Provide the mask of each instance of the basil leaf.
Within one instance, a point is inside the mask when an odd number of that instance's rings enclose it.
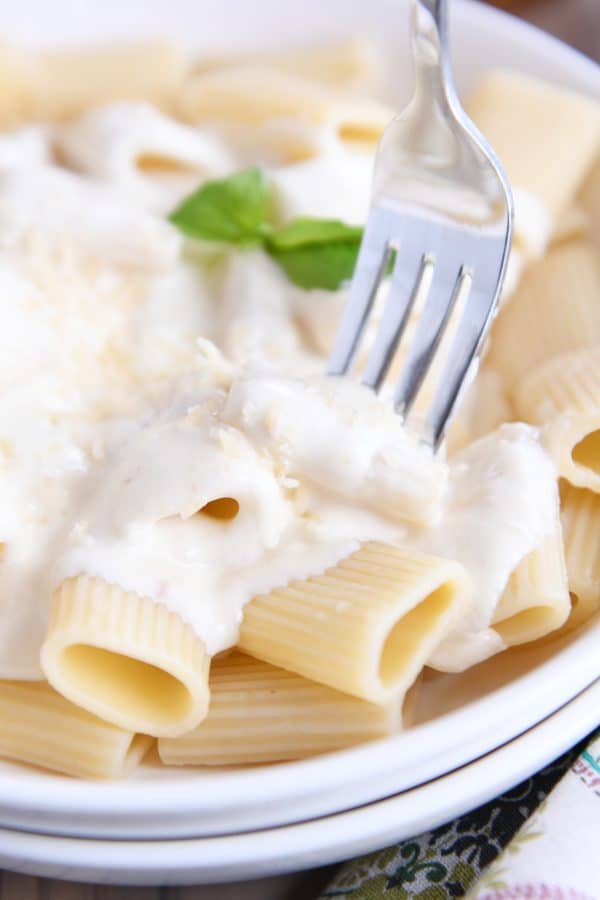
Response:
[[[291,281],[298,286],[307,289],[337,290],[342,283],[352,278],[363,231],[362,227],[350,226],[340,221],[304,217],[296,219],[273,234],[267,241],[267,249],[284,270]]]
[[[260,169],[251,168],[224,179],[208,182],[184,200],[169,218],[183,233],[191,237],[211,241],[219,241],[243,245],[260,242],[270,230],[267,220],[269,193],[265,178]]]
[[[348,225],[339,220],[332,220],[303,217],[295,219],[272,235],[270,239],[271,246],[278,250],[290,249],[305,246],[347,242],[353,244],[360,242],[363,232],[362,227]]]
[[[337,290],[342,283],[352,278],[363,231],[362,227],[348,225],[339,220],[299,217],[276,231],[269,220],[269,191],[264,177],[259,168],[252,168],[224,179],[206,183],[197,191],[185,199],[169,218],[182,232],[191,237],[207,241],[233,244],[240,248],[255,245],[262,246],[284,270],[293,283],[305,289]]]
[[[335,291],[345,282],[350,280],[354,272],[360,244],[359,239],[352,242],[346,241],[300,246],[284,250],[271,249],[272,256],[284,270],[290,281],[303,289],[321,289]]]

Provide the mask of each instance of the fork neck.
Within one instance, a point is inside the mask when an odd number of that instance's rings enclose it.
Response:
[[[447,0],[412,0],[412,42],[416,73],[416,93],[431,100],[437,99],[440,104],[452,103],[455,93],[449,58],[447,14],[448,6]]]

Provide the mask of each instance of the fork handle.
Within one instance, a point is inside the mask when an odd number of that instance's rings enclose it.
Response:
[[[447,42],[447,0],[413,0],[412,21],[413,40],[416,44],[417,51],[426,52],[428,62],[434,62],[427,52],[433,51],[438,58],[445,53]]]
[[[442,30],[444,26],[447,10],[447,0],[415,0],[416,4],[431,15],[436,23],[438,28]]]
[[[446,100],[455,93],[449,58],[448,42],[447,11],[448,7],[447,0],[412,0],[412,41],[414,58],[417,70],[417,84],[425,82],[429,89],[433,89],[438,98]]]

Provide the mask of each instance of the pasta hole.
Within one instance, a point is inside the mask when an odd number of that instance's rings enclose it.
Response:
[[[576,628],[585,623],[598,611],[599,607],[596,594],[586,596],[585,594],[581,595],[570,591],[571,607],[571,613],[568,622],[569,628]]]
[[[270,136],[267,141],[273,148],[275,152],[282,162],[288,164],[294,164],[306,162],[317,157],[320,153],[320,149],[319,145],[308,137],[304,140],[302,136],[296,134],[290,135],[283,133],[277,133]]]
[[[94,709],[102,706],[138,721],[143,720],[155,722],[158,728],[168,727],[185,719],[192,706],[192,698],[186,686],[167,671],[135,658],[88,644],[74,644],[65,648],[61,655],[61,666],[63,673],[81,692],[83,702],[86,695],[94,702]]]
[[[211,501],[201,508],[198,512],[198,514],[217,520],[224,521],[231,521],[239,514],[239,502],[233,498],[223,497]]]
[[[575,446],[572,452],[573,461],[577,464],[586,467],[599,474],[600,474],[600,429],[590,433]]]
[[[293,164],[305,162],[315,158],[317,156],[317,152],[314,146],[299,146],[297,147],[291,147],[286,150],[284,157],[286,163]]]
[[[357,122],[348,121],[340,124],[338,128],[338,135],[341,141],[359,144],[372,144],[378,141],[381,136],[381,131]]]
[[[580,621],[586,619],[586,605],[577,594],[572,591],[570,591],[571,608],[570,621],[579,624]]]
[[[148,754],[153,744],[152,738],[142,734],[134,734],[130,743],[126,750],[123,762],[123,771],[116,774],[116,777],[127,775],[136,768],[136,767]]]
[[[497,623],[493,627],[505,643],[510,646],[529,642],[543,636],[548,630],[553,628],[553,621],[556,612],[552,606],[542,605],[524,610]]]
[[[444,584],[430,594],[413,609],[396,622],[388,634],[381,654],[379,666],[379,677],[385,687],[392,686],[398,681],[409,666],[425,637],[435,629],[439,621],[446,613],[454,601],[456,593],[453,584]]]
[[[199,171],[197,167],[186,163],[174,157],[165,156],[160,154],[145,153],[138,156],[136,160],[136,166],[139,171],[145,174],[152,175],[197,175]]]

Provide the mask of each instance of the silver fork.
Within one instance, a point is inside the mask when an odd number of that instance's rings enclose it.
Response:
[[[336,337],[328,369],[330,375],[345,375],[353,364],[383,279],[393,261],[389,295],[363,374],[362,382],[378,392],[385,380],[418,297],[423,304],[416,320],[416,331],[394,393],[395,410],[403,417],[407,417],[436,355],[459,297],[458,320],[424,425],[423,439],[437,450],[469,374],[476,368],[485,336],[497,308],[512,239],[513,209],[510,187],[498,158],[463,110],[453,85],[448,48],[446,0],[412,0],[412,40],[416,81],[415,93],[408,107],[390,123],[381,140],[376,159],[372,203],[345,312]]]

